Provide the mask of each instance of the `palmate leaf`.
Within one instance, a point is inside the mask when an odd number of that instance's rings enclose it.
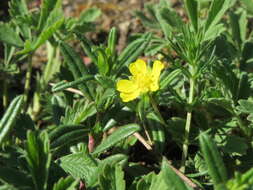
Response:
[[[12,18],[13,18],[23,15],[28,14],[28,10],[25,0],[11,0],[9,4],[9,12]]]
[[[61,27],[64,22],[64,18],[62,18],[58,20],[51,25],[45,28],[40,34],[36,40],[37,41],[32,42],[28,40],[25,43],[24,49],[21,51],[17,52],[17,54],[25,54],[34,51],[47,41],[48,39],[52,37],[55,32]]]
[[[0,41],[1,41],[7,44],[18,47],[23,47],[23,42],[17,33],[14,28],[12,28],[9,24],[5,23],[1,23],[0,21]]]
[[[120,165],[116,165],[114,166],[108,164],[103,167],[102,172],[99,177],[99,185],[101,189],[102,190],[125,190],[126,187],[126,183],[124,179],[124,173],[121,166]]]
[[[97,111],[94,102],[84,101],[85,100],[80,100],[76,102],[75,101],[73,108],[68,107],[66,110],[65,115],[65,117],[60,121],[65,124],[80,124],[86,120],[88,118],[94,115]]]
[[[27,133],[27,141],[25,149],[25,157],[28,164],[28,167],[30,171],[33,181],[36,190],[40,190],[48,188],[47,187],[48,174],[51,160],[51,155],[49,145],[49,139],[47,133],[44,131],[39,134],[35,132],[29,131]]]
[[[106,150],[110,148],[116,144],[117,143],[138,131],[141,129],[139,125],[132,123],[134,124],[131,124],[125,125],[121,127],[115,131],[109,136],[99,145],[95,148],[94,152],[92,153],[93,155],[101,153]]]
[[[19,96],[18,96],[12,101],[7,110],[2,118],[0,122],[0,144],[2,144],[5,139],[10,132],[20,113],[23,105],[23,96],[21,95]]]
[[[210,8],[208,13],[208,17],[205,23],[205,29],[206,31],[213,26],[219,22],[219,21],[222,17],[226,10],[231,6],[232,6],[232,0],[213,0]]]
[[[41,31],[43,28],[46,22],[47,22],[48,16],[53,9],[59,9],[61,6],[62,0],[43,0],[41,6],[40,18],[39,18],[38,31]]]

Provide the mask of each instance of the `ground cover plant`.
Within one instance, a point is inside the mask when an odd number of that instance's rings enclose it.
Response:
[[[0,189],[13,190],[19,189],[52,190],[80,189],[95,190],[188,190],[192,189],[245,190],[253,189],[253,108],[252,89],[253,43],[252,28],[253,2],[249,0],[185,0],[180,2],[185,14],[179,14],[169,1],[162,0],[158,3],[146,3],[144,11],[133,11],[134,15],[139,18],[147,32],[130,34],[127,46],[121,51],[117,51],[118,38],[116,28],[111,29],[105,42],[97,44],[87,37],[87,33],[96,30],[95,20],[103,13],[95,7],[84,10],[78,18],[64,17],[61,0],[43,0],[38,10],[29,9],[25,0],[10,0],[9,5],[10,18],[0,24],[0,40],[4,49],[3,59],[0,59],[1,107],[0,134]],[[47,50],[47,63],[38,70],[33,66],[35,53],[43,47]],[[82,54],[89,57],[90,63],[83,63]]]

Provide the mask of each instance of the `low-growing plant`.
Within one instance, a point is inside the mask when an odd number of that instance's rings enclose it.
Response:
[[[0,40],[4,46],[4,58],[0,60],[2,111],[2,118],[0,122],[0,189],[69,190],[73,189],[102,190],[164,190],[168,189],[187,190],[193,189],[242,190],[253,189],[252,114],[253,110],[251,69],[253,56],[252,47],[252,26],[253,2],[249,0],[185,0],[181,2],[186,10],[184,15],[179,15],[168,1],[162,0],[157,4],[147,3],[144,11],[136,11],[135,14],[147,28],[145,33],[132,35],[129,43],[121,52],[117,51],[117,29],[113,28],[109,31],[107,41],[97,45],[84,34],[96,29],[94,22],[101,13],[97,8],[86,9],[78,18],[64,18],[61,0],[44,0],[37,11],[29,10],[25,0],[11,0],[9,4],[10,22],[0,23]],[[41,51],[41,47],[46,47],[47,63],[35,72],[33,67],[35,52]],[[85,64],[81,55],[87,56],[92,63]],[[73,42],[81,44],[79,49],[73,47]],[[15,82],[19,83],[19,89],[15,90]]]

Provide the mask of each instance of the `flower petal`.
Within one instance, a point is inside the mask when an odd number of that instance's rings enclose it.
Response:
[[[120,96],[123,102],[128,102],[135,99],[140,95],[140,91],[138,90],[136,90],[131,93],[120,93]]]
[[[142,74],[146,74],[147,70],[147,66],[145,61],[141,59],[137,59],[133,64],[132,62],[129,66],[129,69],[131,73],[133,76]]]
[[[155,77],[158,81],[160,74],[162,69],[163,71],[164,68],[164,64],[160,61],[156,60],[153,65],[152,72],[153,77]]]
[[[161,71],[162,70],[164,69],[164,64],[160,61],[156,60],[153,65],[152,72],[152,82],[150,84],[150,90],[153,91],[157,91],[159,89],[159,85],[158,84]]]
[[[117,83],[117,90],[121,92],[128,93],[130,93],[136,90],[138,87],[133,81],[129,80],[119,80]]]
[[[150,85],[150,90],[153,91],[153,92],[158,90],[159,88],[158,81],[153,81]]]

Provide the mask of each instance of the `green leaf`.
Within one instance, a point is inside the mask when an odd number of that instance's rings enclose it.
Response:
[[[241,155],[246,154],[246,152],[248,148],[248,146],[246,142],[243,138],[237,136],[231,135],[232,136],[227,136],[225,140],[224,151],[230,154],[231,156],[231,154],[235,155],[233,154]]]
[[[97,58],[97,65],[99,72],[99,74],[104,75],[106,75],[109,71],[110,67],[109,69],[109,65],[108,60],[106,54],[103,49],[100,49],[100,48],[96,50]]]
[[[82,60],[80,56],[76,53],[74,49],[64,42],[61,42],[60,45],[60,49],[63,56],[75,80],[77,80],[89,74],[88,70]],[[92,97],[86,84],[84,83],[83,83],[79,85],[79,86],[85,94],[89,99],[92,99]]]
[[[43,0],[41,6],[40,18],[39,18],[38,31],[41,31],[43,28],[46,22],[47,22],[48,16],[52,10],[53,11],[55,9],[60,9],[62,2],[62,0]]]
[[[11,0],[9,3],[9,12],[12,18],[13,18],[23,15],[28,14],[28,10],[25,0]]]
[[[51,159],[51,155],[49,145],[49,139],[47,134],[44,130],[42,133],[38,134],[29,130],[27,133],[27,142],[25,148],[26,152],[25,153],[25,157],[28,164],[28,167],[32,176],[33,181],[36,190],[40,190],[48,188],[47,187],[47,183],[49,170]]]
[[[176,69],[171,72],[166,72],[165,70],[166,74],[163,74],[161,79],[160,82],[161,80],[160,85],[160,89],[164,89],[165,88],[169,86],[167,85],[171,85],[170,84],[178,75],[182,73],[181,69]]]
[[[209,28],[213,28],[210,26],[213,26],[217,24],[222,17],[225,12],[231,5],[231,0],[213,0],[210,8],[208,13],[208,17],[205,24],[205,28],[206,32]]]
[[[94,7],[92,8],[87,9],[81,13],[79,20],[82,22],[92,22],[96,20],[101,14],[101,10],[97,8]]]
[[[32,51],[34,51],[47,41],[50,37],[52,37],[55,32],[61,27],[64,22],[64,18],[61,18],[61,19],[57,21],[53,24],[43,30],[38,37],[36,41],[29,44],[25,44],[25,46],[23,50],[16,53],[19,54],[23,54],[28,53]]]
[[[19,96],[18,96],[14,99],[13,99],[5,113],[0,122],[0,144],[2,144],[5,139],[12,129],[17,119],[17,118],[21,112],[21,111],[23,104],[23,96],[21,95]]]
[[[113,27],[110,31],[108,38],[108,41],[107,45],[109,50],[110,50],[111,55],[114,55],[115,51],[116,44],[117,38],[117,31],[115,27]]]
[[[52,89],[52,92],[56,92],[64,90],[68,88],[72,88],[75,87],[80,84],[87,81],[94,79],[95,78],[91,75],[87,75],[85,76],[80,78],[74,81],[70,82],[68,82],[62,81],[55,84]]]
[[[3,167],[3,165],[0,169],[0,177],[1,181],[3,181],[14,186],[15,187],[19,189],[25,189],[32,186],[31,180],[28,175],[24,172],[20,170],[14,169],[7,167]],[[20,180],[17,180],[18,179]]]
[[[162,167],[161,172],[163,176],[163,179],[169,188],[170,187],[171,189],[180,190],[192,190],[192,188],[188,187],[182,180],[171,168],[168,163],[168,160],[164,157],[163,156]]]
[[[58,161],[60,166],[68,173],[72,176],[77,179],[80,178],[80,179],[84,179],[87,186],[88,187],[95,183],[98,170],[97,172],[97,167],[98,165],[95,159],[90,156],[89,154],[82,152],[81,153],[77,153],[68,155],[60,158]]]
[[[160,25],[160,27],[161,27],[166,39],[168,39],[171,34],[172,31],[171,22],[166,21],[168,20],[168,17],[165,17],[164,14],[167,10],[168,12],[168,8],[166,7],[160,6],[162,5],[157,5],[155,9],[155,12],[156,18],[158,21]],[[171,19],[169,20],[171,21]]]
[[[86,120],[88,118],[92,116],[97,113],[96,107],[94,102],[92,102],[85,100],[80,100],[76,102],[75,102],[73,107],[68,107],[65,112],[65,117],[60,121],[65,124],[80,124]]]
[[[102,172],[99,177],[99,185],[101,189],[102,190],[125,190],[126,186],[126,183],[124,179],[124,173],[120,165],[117,165],[113,166],[108,164],[103,167]]]
[[[237,173],[236,171],[235,176],[234,178],[229,180],[226,185],[229,190],[251,190],[253,186],[253,168],[249,170],[243,174]]]
[[[77,38],[81,41],[81,45],[84,51],[87,55],[90,59],[91,58],[92,61],[97,64],[97,59],[96,55],[93,51],[92,47],[93,45],[91,41],[89,40],[83,35],[79,33],[75,33]]]
[[[199,137],[200,144],[201,150],[203,154],[205,161],[207,165],[209,175],[211,176],[215,187],[218,189],[218,186],[222,184],[225,184],[227,180],[227,174],[225,166],[216,146],[212,140],[207,134],[203,133],[201,133]]]
[[[125,125],[121,127],[115,131],[109,136],[99,145],[96,148],[92,154],[98,154],[110,148],[116,144],[117,143],[131,135],[140,130],[140,126],[136,124],[132,123],[134,124],[131,124]]]
[[[193,27],[195,31],[198,31],[198,1],[196,0],[185,0],[185,4],[188,15],[192,23]]]
[[[246,9],[246,11],[247,9],[249,13],[252,14],[253,14],[253,4],[252,0],[242,0],[239,2],[243,3],[243,4]]]
[[[54,184],[53,189],[54,190],[75,190],[78,183],[78,180],[75,180],[71,177],[69,176],[65,178],[61,178]]]
[[[253,113],[253,101],[247,100],[240,100],[238,101],[239,105],[237,108],[238,110],[244,113],[248,113],[251,114]]]
[[[6,23],[1,23],[0,21],[0,41],[2,41],[4,43],[14,46],[19,47],[23,47],[24,43],[23,42],[17,33],[10,25]]]
[[[148,112],[147,119],[146,117],[147,121],[148,125],[147,125],[151,132],[152,136],[152,140],[154,144],[155,150],[160,153],[162,154],[165,147],[165,133],[163,123],[163,121],[160,121],[159,117],[153,112],[149,113]]]
[[[172,9],[166,8],[162,8],[160,11],[160,13],[162,17],[167,23],[168,24],[171,26],[170,30],[179,30],[183,24],[183,22],[179,15],[178,16],[177,12],[173,11]]]
[[[117,73],[119,73],[122,67],[125,66],[129,66],[127,65],[137,59],[137,57],[141,55],[144,51],[148,45],[151,39],[152,35],[151,33],[146,33],[148,34],[144,34],[141,38],[139,38],[132,42],[123,50],[119,56],[118,61],[119,59],[119,63],[117,66]]]
[[[231,11],[229,15],[231,28],[232,30],[232,36],[235,41],[236,41],[238,46],[241,47],[243,41],[245,41],[246,35],[247,24],[246,11],[244,11],[240,13]]]

